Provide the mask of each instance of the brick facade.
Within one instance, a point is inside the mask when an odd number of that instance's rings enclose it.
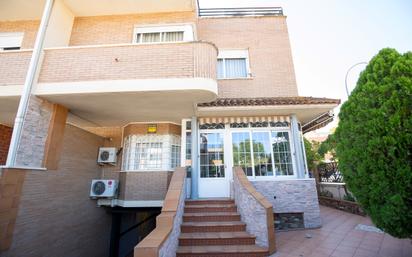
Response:
[[[170,181],[171,176],[174,172],[162,171],[145,171],[141,172],[121,172],[119,176],[120,189],[119,196],[119,200],[133,200],[131,201],[140,200],[144,201],[157,200],[164,200]]]
[[[216,66],[217,50],[213,44],[202,42],[189,42],[185,43],[142,45],[131,45],[59,49],[46,50],[43,66],[39,78],[39,83],[103,80],[140,79],[183,78],[203,77],[202,78],[216,78]]]
[[[80,256],[106,256],[109,251],[110,239],[111,217],[104,209],[96,207],[96,201],[89,198],[90,183],[92,179],[99,177],[100,169],[96,162],[97,148],[103,144],[103,138],[67,124],[63,141],[63,148],[58,170],[53,171],[25,170],[25,178],[21,191],[20,204],[15,223],[12,243],[9,250],[1,253],[2,257],[38,256],[47,257],[59,256],[63,257]]]
[[[282,16],[279,17],[254,17],[199,19],[197,25],[198,35],[199,39],[210,41],[217,45],[218,49],[248,49],[249,53],[250,70],[252,74],[252,79],[219,80],[219,97],[229,98],[244,97],[267,97],[298,96],[297,88],[286,21],[286,17]]]
[[[4,165],[6,163],[7,159],[8,152],[12,134],[13,129],[7,126],[0,124],[0,165]]]
[[[21,49],[32,49],[34,46],[34,44],[38,29],[40,22],[40,21],[35,20],[29,21],[25,21],[21,20],[23,21],[4,21],[0,22],[0,32],[22,32],[24,33],[22,45]]]
[[[0,55],[0,86],[9,85],[23,85],[25,80],[26,75],[32,53],[32,51],[23,51],[19,52],[1,52]]]

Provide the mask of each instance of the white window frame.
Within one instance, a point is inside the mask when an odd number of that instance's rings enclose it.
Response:
[[[4,48],[16,48],[18,47],[20,51],[22,45],[24,34],[23,32],[6,32],[4,33],[0,32],[0,51],[13,51],[11,50],[4,50]]]
[[[173,170],[177,167],[172,167],[172,146],[179,146],[178,152],[176,152],[178,158],[179,157],[181,144],[181,140],[180,136],[176,135],[168,134],[164,135],[150,134],[131,134],[124,138],[123,143],[123,149],[122,171],[130,172],[139,171],[166,171]],[[161,144],[160,152],[159,167],[149,167],[145,166],[137,168],[134,168],[138,159],[139,158],[135,158],[138,148],[135,148],[136,144],[157,144],[157,142]],[[180,165],[180,158],[176,159],[178,168]],[[150,158],[144,160],[151,161]],[[143,156],[140,153],[139,156]]]
[[[181,24],[179,25],[159,25],[155,26],[151,25],[145,26],[135,26],[133,33],[133,40],[132,42],[136,44],[155,44],[176,43],[183,42],[194,41],[194,33],[193,26],[190,24]],[[137,42],[137,34],[142,33],[154,33],[171,32],[175,32],[178,31],[183,31],[183,41],[167,42],[162,42],[160,38],[160,42],[144,42],[146,43],[141,42]],[[142,37],[140,37],[140,41],[141,41]]]
[[[249,57],[249,53],[248,49],[219,49],[219,53],[217,59],[223,59],[223,76],[222,78],[218,78],[219,80],[230,79],[248,79],[252,77],[251,74],[250,64]],[[231,78],[226,77],[225,64],[225,59],[229,59],[231,58],[236,58],[234,59],[244,58],[246,61],[246,70],[247,76],[245,77],[229,77]]]
[[[232,132],[248,132],[250,136],[250,143],[251,155],[254,156],[253,145],[252,146],[253,137],[252,132],[264,132],[268,133],[271,138],[271,131],[278,132],[288,132],[289,136],[289,144],[291,153],[292,163],[293,175],[276,175],[274,168],[275,167],[273,149],[272,142],[271,145],[272,164],[273,168],[273,175],[269,176],[256,176],[254,164],[254,158],[252,158],[252,168],[253,176],[247,176],[250,181],[280,180],[284,180],[297,179],[297,171],[296,162],[295,157],[296,159],[296,154],[293,143],[292,135],[291,131],[289,127],[279,127],[275,128],[271,127],[255,128],[248,127],[250,128],[229,128],[231,140],[232,140]]]

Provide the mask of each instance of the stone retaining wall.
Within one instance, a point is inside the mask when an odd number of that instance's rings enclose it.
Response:
[[[266,199],[272,203],[274,212],[279,213],[304,213],[304,222],[305,228],[316,228],[321,226],[320,212],[318,198],[314,179],[300,179],[298,180],[292,180],[260,181],[252,181],[252,183],[255,187],[257,191],[264,195]]]

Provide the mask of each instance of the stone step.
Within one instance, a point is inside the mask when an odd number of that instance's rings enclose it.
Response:
[[[229,198],[214,198],[212,199],[206,199],[190,200],[186,200],[185,203],[186,206],[191,205],[200,205],[217,204],[234,204],[234,200],[233,200]]]
[[[241,219],[240,215],[236,212],[194,212],[192,213],[187,213],[183,214],[183,221],[186,222],[193,222],[197,221],[197,222],[218,221],[240,221]]]
[[[187,213],[202,212],[200,213],[209,212],[237,212],[237,208],[235,204],[207,204],[205,205],[193,205],[185,206],[184,212]]]
[[[176,255],[178,257],[220,257],[224,256],[237,257],[261,257],[268,256],[268,252],[265,248],[254,245],[214,245],[212,246],[179,246],[177,250]]]
[[[181,226],[181,233],[186,233],[207,232],[227,232],[242,231],[246,231],[246,224],[240,221],[225,221],[223,222],[183,222]]]
[[[254,245],[256,237],[246,232],[242,231],[240,232],[220,232],[198,233],[182,233],[179,238],[179,245],[182,246],[217,245]]]

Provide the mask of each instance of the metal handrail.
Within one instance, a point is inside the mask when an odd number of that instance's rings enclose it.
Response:
[[[280,7],[240,7],[236,8],[199,8],[198,11],[198,15],[201,17],[214,17],[237,16],[283,16],[283,9]]]

